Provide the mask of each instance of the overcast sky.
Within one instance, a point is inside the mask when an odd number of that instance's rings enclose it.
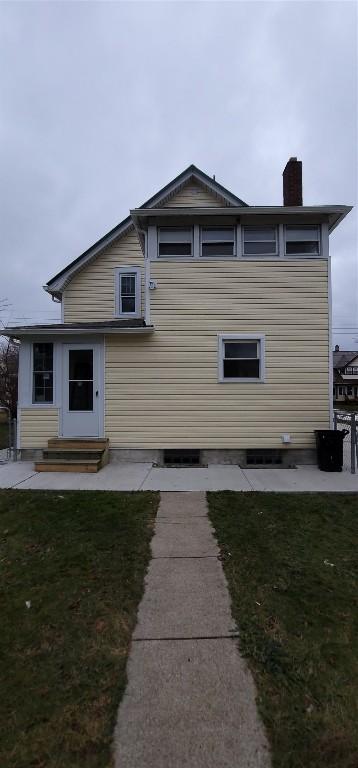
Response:
[[[0,2],[1,160],[1,251],[0,298],[6,297],[12,308],[5,321],[51,321],[60,313],[40,286],[125,217],[131,207],[139,205],[192,162],[251,205],[282,205],[282,170],[290,155],[303,160],[304,204],[355,204],[357,180],[357,6],[355,2],[218,2],[93,2]],[[345,330],[333,340],[343,348],[358,348],[358,316],[357,217],[353,211],[331,237],[333,268],[334,327]]]

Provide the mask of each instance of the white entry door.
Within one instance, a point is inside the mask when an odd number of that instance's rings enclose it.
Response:
[[[64,344],[63,349],[63,372],[64,376],[63,387],[62,420],[62,433],[64,437],[98,437],[100,424],[100,406],[102,398],[99,388],[100,379],[99,372],[99,346],[95,344]]]

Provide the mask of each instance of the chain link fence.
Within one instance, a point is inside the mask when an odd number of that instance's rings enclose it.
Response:
[[[10,461],[17,461],[17,423],[16,419],[11,419],[9,408],[0,405],[0,464]]]
[[[356,473],[358,466],[358,414],[345,411],[334,410],[334,429],[345,429],[349,431],[349,434],[343,439],[343,471],[349,471],[353,474]]]

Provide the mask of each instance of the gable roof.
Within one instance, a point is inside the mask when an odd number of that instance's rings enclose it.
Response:
[[[209,176],[192,164],[140,206],[140,209],[160,207],[164,205],[170,206],[170,199],[182,189],[189,182],[194,181],[219,198],[224,206],[243,207],[248,207],[246,203],[233,194],[213,178]],[[110,244],[134,228],[132,217],[128,216],[94,244],[48,281],[43,289],[55,295],[60,294],[72,277],[90,261],[95,258]]]
[[[340,369],[345,367],[353,360],[358,356],[358,350],[352,351],[339,351],[333,351],[333,365],[334,369]]]

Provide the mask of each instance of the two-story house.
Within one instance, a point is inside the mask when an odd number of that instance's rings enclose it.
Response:
[[[333,355],[334,383],[334,401],[338,402],[358,401],[358,351],[346,351],[340,350],[338,345],[336,345]]]
[[[96,447],[95,439],[106,438],[112,460],[165,462],[299,463],[314,462],[314,428],[328,428],[332,422],[331,305],[329,235],[351,209],[345,205],[309,206],[302,205],[302,163],[291,157],[283,172],[283,206],[251,206],[193,165],[178,176],[47,283],[44,288],[62,307],[62,323],[6,329],[8,335],[21,340],[18,417],[18,442],[23,457],[38,457],[49,441],[49,450],[39,468],[79,468],[71,464],[76,447],[89,450]],[[64,462],[62,448],[72,449]]]

